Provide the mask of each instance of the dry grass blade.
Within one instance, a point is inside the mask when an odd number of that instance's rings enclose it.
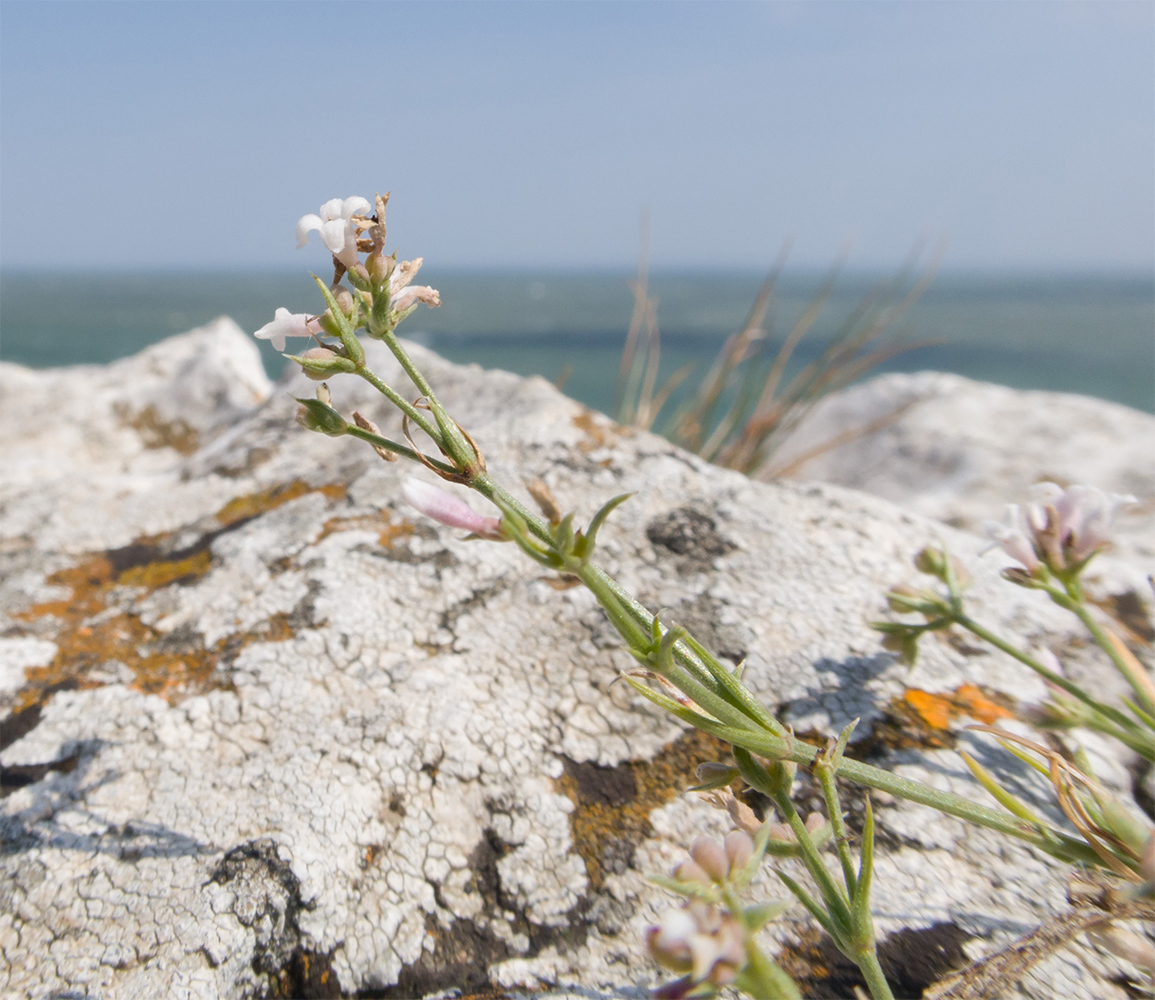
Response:
[[[714,463],[752,475],[767,466],[780,443],[825,395],[844,387],[901,352],[922,346],[928,342],[882,341],[926,289],[933,277],[939,254],[912,280],[921,251],[918,247],[893,279],[875,284],[833,333],[822,351],[787,381],[787,369],[805,337],[811,333],[833,296],[843,263],[841,259],[828,273],[775,352],[771,353],[768,326],[775,300],[774,294],[790,249],[788,240],[758,293],[741,328],[726,340],[690,401],[682,406],[665,431],[672,441]],[[649,221],[643,217],[637,279],[631,282],[634,306],[619,368],[614,407],[618,422],[650,430],[661,414],[676,387],[686,379],[692,366],[683,367],[658,388],[661,353],[656,300],[649,294]],[[838,436],[824,451],[874,431],[897,417],[893,415]]]

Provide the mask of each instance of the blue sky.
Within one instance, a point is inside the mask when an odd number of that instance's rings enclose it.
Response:
[[[634,263],[642,207],[651,213],[653,263],[665,267],[766,267],[790,234],[796,263],[826,265],[849,243],[855,265],[892,267],[924,236],[949,240],[947,267],[988,269],[1151,269],[1155,264],[1155,5],[1148,3],[546,3],[68,2],[5,0],[0,4],[0,265],[5,267],[160,268],[319,268],[323,254],[294,250],[293,223],[331,197],[391,189],[390,230],[401,251],[447,267],[617,268]]]

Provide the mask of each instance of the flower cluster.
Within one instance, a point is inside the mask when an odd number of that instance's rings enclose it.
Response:
[[[1054,483],[1044,482],[1033,487],[1035,501],[1025,506],[1008,505],[1004,523],[988,521],[985,528],[994,545],[1001,546],[1006,553],[1022,565],[1032,577],[1040,577],[1048,571],[1061,577],[1077,575],[1095,554],[1106,546],[1110,527],[1120,507],[1138,502],[1135,497],[1106,493],[1094,487],[1075,485],[1066,490]]]
[[[319,340],[322,334],[340,338],[340,327],[348,322],[367,327],[371,335],[380,336],[383,328],[390,331],[421,302],[433,308],[442,304],[436,288],[411,285],[424,260],[400,261],[384,254],[386,196],[376,196],[376,208],[361,196],[326,201],[317,214],[304,214],[296,224],[297,246],[303,248],[312,232],[318,232],[322,242],[332,256],[335,272],[331,290],[344,316],[334,316],[332,307],[320,316],[292,312],[282,307],[276,310],[274,320],[254,332],[257,338],[269,340],[278,351],[284,351],[286,338],[313,338],[320,346],[303,354],[305,374],[321,379],[350,367],[332,363],[332,354],[348,358],[348,353]],[[338,283],[345,274],[362,296],[359,301]],[[361,262],[360,253],[368,254],[365,263]],[[331,354],[317,354],[318,350],[329,350]],[[383,307],[377,305],[378,299],[384,300]]]
[[[725,986],[734,982],[747,960],[743,928],[733,915],[701,900],[692,900],[680,908],[667,911],[662,917],[659,924],[648,929],[646,939],[651,956],[666,969],[678,973],[685,974],[683,978],[658,990],[655,995],[663,997],[686,997],[700,985]]]
[[[684,977],[657,990],[656,997],[683,997],[711,992],[714,988],[729,985],[738,979],[749,960],[747,937],[773,912],[780,912],[781,907],[737,908],[734,893],[749,883],[763,856],[765,837],[760,849],[747,831],[735,828],[723,842],[700,836],[689,849],[690,856],[673,870],[673,880],[654,880],[689,898],[680,908],[668,911],[645,934],[650,955],[663,967]]]

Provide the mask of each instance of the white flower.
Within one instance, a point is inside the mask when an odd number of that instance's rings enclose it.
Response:
[[[281,352],[285,350],[285,337],[310,337],[321,333],[321,328],[316,317],[311,317],[307,314],[291,314],[284,306],[276,309],[274,320],[257,330],[254,335],[256,338],[269,340],[277,351]]]
[[[333,199],[321,205],[320,214],[308,214],[300,218],[296,226],[297,246],[302,247],[307,243],[309,233],[315,230],[319,231],[324,245],[347,268],[357,263],[357,231],[352,219],[355,214],[368,215],[372,214],[372,206],[364,197],[355,196],[343,199]]]
[[[411,477],[407,477],[402,484],[401,492],[403,499],[421,513],[444,525],[466,530],[479,537],[494,540],[504,540],[498,517],[480,515],[457,497],[441,489]]]

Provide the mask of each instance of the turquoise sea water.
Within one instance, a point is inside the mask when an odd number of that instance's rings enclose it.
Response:
[[[889,360],[882,370],[940,369],[1011,386],[1085,393],[1155,412],[1155,280],[1150,276],[1026,276],[940,275],[896,328],[909,339],[937,341]],[[304,312],[319,309],[319,296],[304,272],[265,274],[1,274],[0,279],[0,358],[37,367],[109,361],[227,313],[249,332],[268,321],[277,305]],[[439,310],[420,309],[400,330],[452,359],[556,379],[569,370],[564,391],[593,407],[607,411],[632,306],[627,274],[469,273],[424,270],[421,279],[440,288],[444,304]],[[741,326],[763,277],[753,273],[663,274],[651,277],[650,292],[658,301],[663,374],[694,361],[703,373],[724,339]],[[797,352],[797,364],[807,361],[874,283],[864,276],[843,278],[812,333]],[[785,277],[776,288],[770,336],[782,337],[819,288],[821,274]],[[260,345],[270,374],[279,374],[284,362],[265,342]]]

